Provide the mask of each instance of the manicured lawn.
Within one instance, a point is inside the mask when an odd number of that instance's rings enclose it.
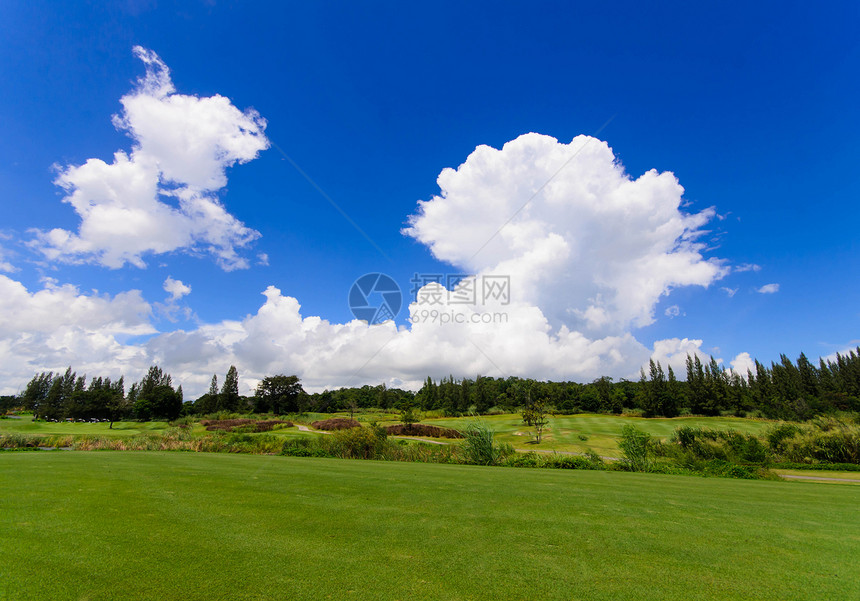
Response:
[[[860,599],[860,528],[858,487],[601,472],[578,472],[221,454],[45,451],[0,452],[0,599],[139,600],[354,599],[546,599],[583,600]]]
[[[773,469],[774,472],[781,475],[798,476],[802,479],[812,482],[818,481],[823,483],[846,484],[860,485],[860,472],[842,471],[810,470]],[[844,482],[836,482],[837,479]]]
[[[531,429],[523,423],[519,414],[478,417],[496,431],[496,440],[510,443],[519,450],[578,452],[593,450],[600,455],[614,457],[621,456],[616,443],[624,425],[631,424],[657,437],[668,438],[676,428],[682,425],[697,426],[715,429],[735,429],[742,432],[757,433],[769,426],[772,422],[728,417],[685,417],[669,419],[647,419],[598,414],[585,414],[551,417],[540,446],[531,442]],[[117,422],[111,430],[108,423],[33,422],[32,416],[24,416],[20,419],[0,419],[0,433],[15,433],[41,435],[93,435],[122,437],[148,433],[161,433],[169,429],[167,422]],[[399,417],[391,413],[376,412],[357,414],[356,418],[366,424],[375,420],[384,425],[399,423]],[[458,418],[437,418],[421,420],[424,423],[464,430],[474,417]],[[304,414],[302,421],[308,424],[314,420],[348,416],[348,413],[328,414]],[[275,430],[271,433],[288,437],[308,436],[293,428]],[[202,434],[206,430],[198,424],[194,428],[193,433]],[[451,439],[437,438],[439,442],[450,443]]]
[[[667,438],[681,425],[723,430],[733,429],[747,433],[759,433],[773,423],[768,421],[727,417],[710,417],[646,418],[625,417],[600,414],[585,414],[550,417],[540,445],[530,443],[532,429],[523,423],[519,414],[493,416],[484,416],[479,418],[496,431],[496,440],[511,443],[515,448],[523,450],[548,450],[582,452],[591,449],[603,456],[620,456],[617,441],[624,426],[630,424],[657,437]],[[424,423],[463,429],[472,418],[426,419]]]
[[[57,422],[33,421],[32,415],[26,415],[16,419],[9,418],[0,420],[0,433],[15,433],[37,435],[78,435],[123,436],[132,436],[144,433],[161,433],[169,428],[168,422],[115,422],[110,430],[110,422],[100,422],[94,423],[61,421]]]

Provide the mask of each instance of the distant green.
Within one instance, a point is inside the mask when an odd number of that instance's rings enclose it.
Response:
[[[160,421],[148,422],[115,422],[111,430],[109,422],[73,422],[61,421],[57,422],[33,421],[32,415],[25,415],[18,418],[9,418],[0,420],[0,433],[16,433],[38,435],[88,435],[115,436],[119,437],[136,435],[144,433],[162,433],[170,427],[167,422]]]
[[[583,600],[860,599],[860,543],[860,488],[852,486],[667,476],[612,472],[565,471],[197,453],[44,451],[32,453],[0,452],[0,599],[97,600],[405,599],[414,600]]]
[[[520,414],[501,415],[483,416],[479,418],[496,431],[496,441],[510,443],[516,448],[522,450],[550,450],[576,452],[594,451],[604,456],[620,456],[617,441],[624,426],[630,424],[656,437],[668,439],[675,429],[681,426],[702,427],[721,430],[733,429],[746,433],[759,433],[773,423],[769,421],[729,417],[640,418],[601,414],[581,414],[566,416],[551,416],[540,445],[532,444],[532,429],[523,423]],[[425,420],[426,423],[462,429],[471,418],[444,418],[440,419]]]

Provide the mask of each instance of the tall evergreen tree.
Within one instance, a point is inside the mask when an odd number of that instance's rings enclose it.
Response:
[[[239,408],[240,399],[238,387],[239,385],[237,368],[231,364],[226,375],[219,401],[219,408],[228,411],[237,411]]]

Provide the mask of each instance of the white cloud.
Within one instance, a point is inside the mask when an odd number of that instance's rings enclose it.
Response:
[[[175,280],[169,276],[165,280],[163,286],[164,290],[170,294],[169,301],[176,301],[191,293],[191,287],[186,285],[180,280]]]
[[[434,308],[447,322],[425,318],[429,308],[413,302],[408,308],[411,326],[369,325],[356,320],[340,324],[302,314],[299,301],[270,286],[258,311],[240,320],[226,320],[158,334],[141,343],[121,343],[121,333],[151,333],[150,308],[135,290],[112,298],[82,295],[70,287],[47,286],[52,295],[76,299],[86,308],[87,326],[69,329],[63,313],[55,310],[52,331],[66,332],[68,341],[100,340],[100,350],[64,346],[62,341],[43,340],[29,350],[19,345],[14,351],[23,362],[0,374],[24,383],[37,369],[86,364],[93,373],[111,373],[119,367],[135,378],[151,363],[158,363],[182,383],[190,398],[205,391],[212,373],[223,374],[232,363],[240,370],[243,393],[251,390],[259,378],[272,373],[298,373],[308,390],[384,382],[416,389],[427,376],[512,376],[585,381],[604,375],[636,378],[641,365],[652,357],[682,373],[687,353],[701,355],[702,340],[674,338],[656,342],[651,350],[635,339],[631,329],[653,323],[656,304],[676,286],[709,286],[728,272],[720,260],[705,258],[697,240],[714,211],[688,214],[681,211],[683,189],[672,174],[651,171],[634,180],[628,177],[605,142],[581,136],[568,144],[532,133],[506,144],[500,151],[482,145],[457,170],[446,169],[439,175],[441,194],[422,204],[406,232],[427,245],[436,256],[455,265],[456,271],[510,276],[510,304],[492,300],[482,306],[454,304]],[[97,173],[89,190],[103,189],[102,199],[118,198],[111,187],[124,185],[123,210],[140,210],[140,219],[153,219],[152,234],[166,252],[188,237],[188,229],[160,227],[184,223],[169,211],[181,211],[154,198],[163,178],[186,182],[174,196],[181,201],[200,186],[220,186],[217,162],[172,156],[168,172],[146,149],[158,130],[128,125],[141,144],[130,156],[118,155],[114,165],[88,163]],[[157,99],[174,98],[169,78],[154,55],[142,54],[150,69],[135,93],[150,96],[144,104],[164,108]],[[117,262],[139,260],[156,242],[98,249]],[[55,252],[94,241],[84,230],[91,222],[85,217],[80,235],[59,234]],[[167,278],[167,308],[191,291],[183,282]],[[12,325],[7,339],[28,339],[28,326]],[[104,304],[123,308],[124,319],[110,319],[110,311],[98,310]],[[75,196],[85,184],[82,172],[74,172]],[[11,324],[39,322],[25,311]],[[112,181],[101,176],[110,169],[128,172]],[[505,319],[484,324],[482,316],[504,313]],[[22,292],[21,303],[26,307],[37,294]],[[139,113],[129,108],[124,118],[137,123]],[[128,307],[138,307],[137,322],[127,316]],[[496,237],[492,236],[511,215],[515,215]],[[251,151],[237,150],[232,156],[251,156]],[[113,200],[95,205],[115,209]],[[443,291],[431,283],[424,292]]]
[[[438,178],[441,194],[421,203],[404,232],[427,245],[436,257],[468,272],[507,274],[512,277],[512,291],[516,299],[540,307],[554,326],[563,324],[599,335],[616,334],[653,323],[655,304],[677,286],[708,286],[729,271],[718,259],[704,259],[698,237],[705,232],[701,229],[714,215],[712,208],[692,215],[681,211],[683,189],[672,173],[650,171],[634,180],[624,170],[605,141],[579,135],[569,144],[562,144],[552,137],[531,133],[509,142],[500,150],[480,145],[458,169],[444,169]]]
[[[426,321],[399,328],[392,323],[370,326],[357,320],[340,324],[301,314],[298,301],[269,286],[260,310],[244,319],[201,325],[191,331],[175,330],[151,336],[144,342],[129,341],[127,336],[155,333],[150,321],[151,309],[136,290],[112,297],[81,294],[74,286],[50,283],[41,291],[30,293],[20,284],[0,275],[4,321],[0,323],[0,380],[6,386],[2,393],[16,392],[37,371],[73,366],[80,373],[117,376],[124,372],[129,383],[142,375],[149,364],[158,363],[180,382],[190,399],[204,392],[213,373],[223,374],[231,364],[240,370],[242,391],[248,394],[263,376],[281,372],[299,374],[309,390],[383,382],[417,389],[428,374],[438,379],[444,375],[505,377],[512,375],[585,381],[604,375],[634,377],[651,352],[629,334],[592,339],[563,327],[554,332],[539,309],[521,303],[480,307],[453,305],[444,310],[468,317],[481,311],[508,313],[506,322],[467,324]],[[677,343],[675,355],[698,344]],[[408,308],[415,318],[422,309],[415,303]]]
[[[41,290],[30,292],[20,283],[0,274],[0,388],[4,394],[14,393],[38,370],[61,370],[71,364],[79,373],[119,376],[123,372],[136,376],[145,369],[147,358],[142,348],[120,342],[129,337],[156,333],[149,321],[151,309],[136,289],[113,296],[81,293],[75,286],[58,284],[48,278]]]
[[[732,371],[740,376],[746,378],[748,370],[755,373],[755,362],[748,352],[742,352],[735,357],[730,363]]]
[[[191,319],[194,313],[188,305],[180,305],[180,300],[191,292],[191,287],[185,284],[180,280],[175,280],[168,275],[163,284],[163,289],[170,294],[163,303],[157,302],[153,305],[159,315],[171,322],[176,322],[179,314],[183,315],[185,319]]]
[[[677,317],[681,315],[681,311],[679,305],[671,305],[664,310],[664,315],[671,319]]]
[[[727,287],[721,287],[721,290],[725,292],[729,298],[732,298],[738,292],[739,288],[737,287],[733,288]]]
[[[19,271],[9,260],[10,251],[0,245],[0,272],[13,273]],[[0,231],[0,240],[7,240],[12,237]]]
[[[226,168],[252,160],[270,144],[264,133],[266,121],[253,110],[240,111],[222,96],[200,97],[175,93],[168,68],[155,53],[135,46],[135,54],[146,64],[146,73],[133,90],[120,99],[124,111],[113,119],[115,126],[129,135],[134,142],[131,152],[117,151],[111,163],[94,158],[79,166],[68,166],[61,171],[56,181],[68,194],[63,200],[70,204],[82,220],[76,233],[60,228],[38,233],[34,244],[50,259],[71,262],[93,262],[117,269],[127,263],[144,268],[146,255],[180,251],[212,254],[220,266],[226,270],[248,267],[248,261],[237,252],[259,237],[259,233],[247,227],[227,211],[216,194],[227,184]]]
[[[741,272],[749,272],[747,271],[757,272],[761,270],[761,268],[759,265],[751,263],[743,263],[732,268],[732,271],[740,273]]]
[[[764,285],[756,290],[758,293],[765,294],[770,294],[777,293],[780,288],[780,284],[776,283],[772,283]]]
[[[401,386],[417,388],[428,375],[438,378],[451,373],[463,376],[487,375],[497,377],[524,375],[542,378],[588,380],[607,374],[632,376],[651,353],[630,334],[593,339],[563,327],[554,333],[538,308],[520,304],[477,308],[466,305],[450,305],[442,309],[451,319],[446,323],[418,320],[422,307],[414,303],[408,309],[418,322],[407,328],[392,323],[370,326],[357,320],[339,325],[313,316],[303,317],[297,300],[270,286],[265,292],[266,301],[256,313],[242,320],[206,325],[193,332],[171,333],[150,339],[147,347],[152,356],[176,366],[183,382],[193,380],[203,391],[211,373],[221,373],[231,364],[237,365],[250,386],[264,375],[282,371],[299,374],[310,389],[399,381]],[[479,311],[505,311],[508,319],[501,323],[467,323]],[[465,323],[456,323],[453,314],[463,315]],[[201,349],[207,368],[199,369]]]
[[[679,379],[684,379],[686,375],[686,359],[688,355],[693,356],[698,356],[701,362],[705,363],[710,360],[710,356],[703,352],[701,348],[703,341],[699,339],[677,338],[671,338],[658,341],[654,343],[653,351],[650,358],[655,361],[659,361],[664,368],[671,366]]]

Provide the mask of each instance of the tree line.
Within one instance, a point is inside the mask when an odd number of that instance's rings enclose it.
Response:
[[[600,377],[588,383],[537,381],[532,379],[483,377],[456,379],[452,376],[436,381],[429,376],[418,392],[378,385],[336,389],[310,394],[304,391],[298,376],[279,374],[262,378],[252,396],[239,395],[239,373],[232,365],[219,388],[217,375],[213,375],[208,392],[194,401],[184,401],[181,385],[174,388],[171,376],[155,365],[125,393],[123,377],[113,381],[109,378],[79,376],[70,368],[64,373],[43,372],[33,377],[19,397],[0,397],[5,409],[20,405],[42,419],[94,419],[114,421],[127,418],[172,420],[184,415],[206,415],[220,412],[247,413],[353,412],[370,408],[404,410],[411,408],[451,415],[482,414],[492,411],[515,412],[524,407],[537,414],[553,410],[560,413],[641,411],[643,415],[673,417],[685,412],[701,415],[753,415],[786,420],[805,420],[817,415],[845,411],[860,411],[860,347],[832,360],[821,359],[816,367],[803,353],[794,362],[784,355],[768,367],[756,360],[746,375],[723,369],[713,357],[703,363],[698,356],[687,356],[685,380],[679,380],[670,365],[665,371],[659,361],[651,361],[648,370],[642,370],[638,381]]]

